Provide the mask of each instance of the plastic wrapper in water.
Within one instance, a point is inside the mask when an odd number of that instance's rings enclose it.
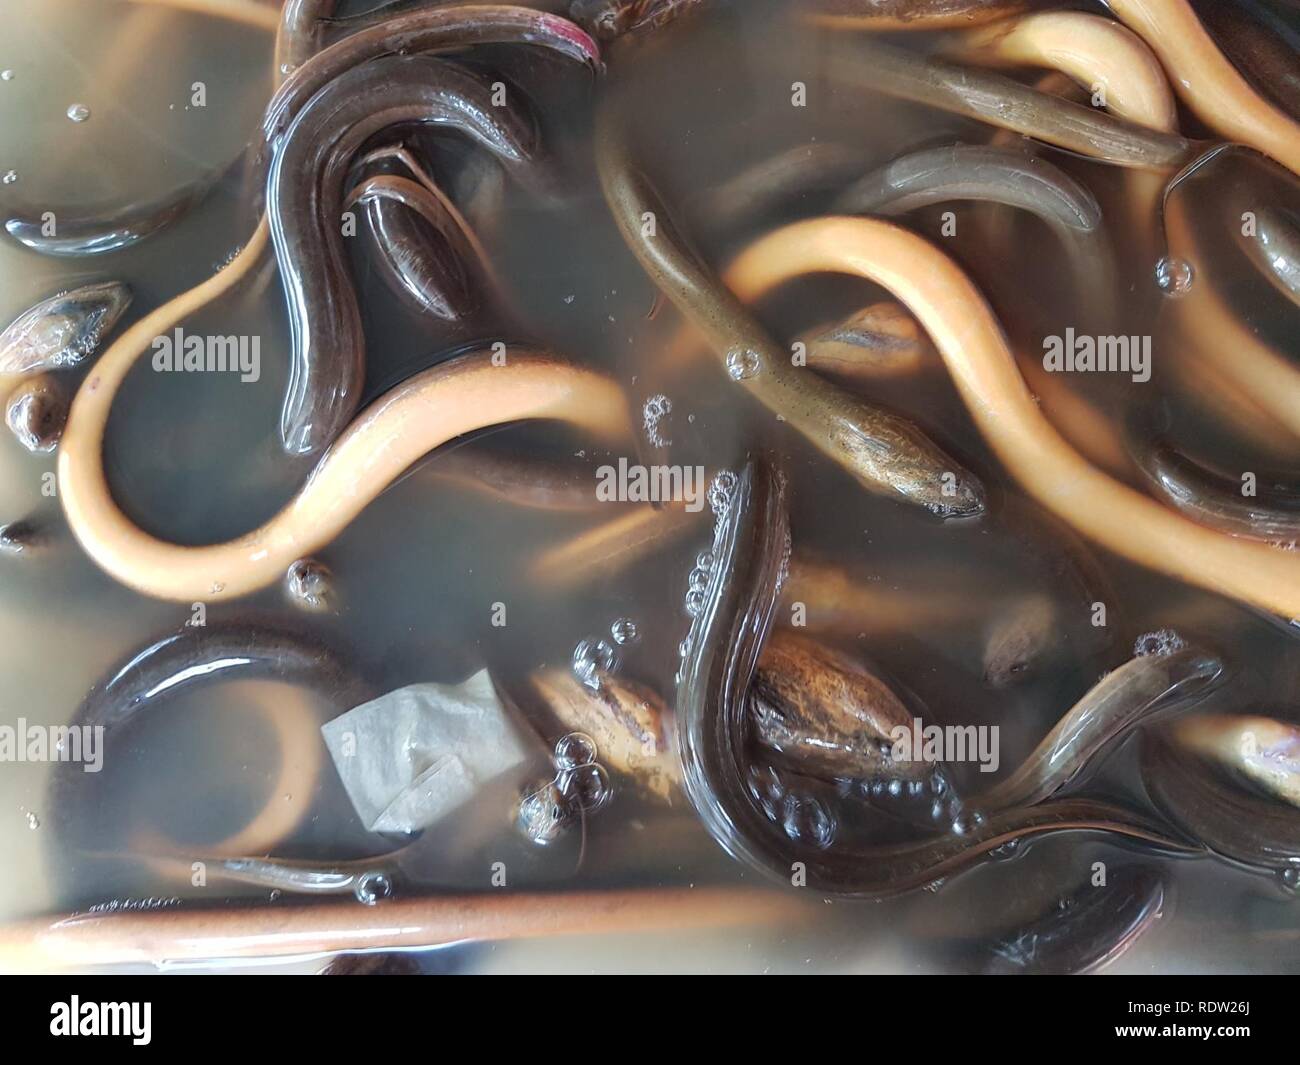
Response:
[[[350,710],[321,727],[325,742],[358,816],[369,830],[385,833],[414,833],[431,825],[466,803],[489,783],[542,754],[540,744],[517,726],[497,697],[486,669],[458,685],[423,683],[400,688]]]

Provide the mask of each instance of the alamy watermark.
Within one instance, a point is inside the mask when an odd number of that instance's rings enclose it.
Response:
[[[187,335],[179,325],[171,335],[159,335],[152,342],[152,367],[157,372],[227,372],[238,373],[242,382],[253,383],[260,379],[260,336],[209,336]]]
[[[617,467],[605,464],[596,469],[596,498],[603,502],[648,502],[659,503],[682,502],[688,512],[696,513],[703,509],[707,497],[704,466],[648,465],[630,464],[625,457],[620,457]]]
[[[1129,373],[1135,383],[1144,383],[1151,377],[1152,340],[1151,336],[1095,336],[1077,334],[1072,327],[1066,329],[1064,336],[1052,335],[1044,338],[1043,368],[1049,372],[1114,372]]]
[[[892,742],[891,757],[894,762],[952,763],[969,762],[978,763],[982,773],[996,772],[1000,764],[1000,726],[924,725],[921,718],[914,718],[910,725],[899,725],[891,730],[890,737]]]
[[[45,726],[30,724],[21,716],[15,725],[0,725],[0,762],[80,762],[85,773],[96,773],[102,770],[104,725]]]

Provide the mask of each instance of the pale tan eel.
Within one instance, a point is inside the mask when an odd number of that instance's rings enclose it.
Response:
[[[750,245],[729,269],[725,279],[742,300],[753,300],[788,280],[817,272],[849,273],[883,285],[911,311],[933,339],[978,429],[1010,472],[1039,502],[1085,535],[1124,558],[1170,576],[1252,604],[1290,619],[1300,616],[1300,557],[1265,545],[1243,541],[1201,527],[1093,467],[1060,436],[1034,402],[997,321],[979,291],[947,256],[916,235],[879,220],[835,217],[789,225]]]

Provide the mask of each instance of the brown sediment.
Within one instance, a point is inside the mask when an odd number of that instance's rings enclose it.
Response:
[[[946,256],[921,238],[881,221],[864,219],[830,218],[787,226],[748,248],[725,275],[729,284],[741,299],[752,300],[794,277],[828,271],[853,274],[881,284],[904,303],[931,336],[975,422],[1006,468],[1041,504],[1088,537],[1136,563],[1253,604],[1287,618],[1300,616],[1300,559],[1292,554],[1204,529],[1090,466],[1051,426],[1033,401],[997,322],[978,290]]]
[[[0,968],[15,973],[113,965],[165,966],[172,963],[305,956],[387,948],[424,948],[462,942],[500,941],[561,936],[667,933],[797,920],[806,912],[798,901],[766,892],[723,888],[567,892],[562,894],[507,893],[394,899],[372,907],[327,902],[199,909],[184,906],[143,911],[94,912],[30,919],[0,927]]]
[[[145,595],[188,602],[231,599],[277,582],[290,564],[329,543],[355,516],[412,464],[438,445],[475,429],[525,418],[552,418],[567,421],[607,439],[618,438],[630,429],[625,400],[614,382],[543,353],[517,349],[507,353],[506,365],[498,365],[490,349],[463,355],[418,374],[389,391],[363,412],[323,457],[293,501],[260,528],[224,544],[188,548],[156,539],[131,522],[115,504],[105,477],[102,454],[104,430],[115,394],[143,347],[174,311],[166,306],[135,325],[101,359],[74,400],[59,458],[60,495],[70,526],[87,553],[112,576]]]

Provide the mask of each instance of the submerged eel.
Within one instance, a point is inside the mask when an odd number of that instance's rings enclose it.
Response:
[[[1293,543],[1300,538],[1300,490],[1276,486],[1259,476],[1255,495],[1245,496],[1241,479],[1204,466],[1185,454],[1165,438],[1134,440],[1132,447],[1136,461],[1156,491],[1184,514],[1204,525],[1238,536],[1273,542]]]
[[[389,34],[385,26],[376,27],[373,33],[355,35],[360,40],[343,41],[303,64],[285,84],[273,102],[267,124],[268,144],[279,138],[302,104],[340,73],[365,60],[405,48],[416,50],[447,50],[492,43],[531,44],[582,60],[595,70],[600,66],[598,47],[584,32],[566,20],[511,6],[493,5],[482,7],[459,7],[411,15]],[[196,313],[241,283],[258,265],[269,244],[269,225],[264,214],[244,247],[224,270],[177,296],[145,319],[148,329],[132,329],[105,357],[133,361],[147,349],[155,336],[164,335],[191,314]],[[265,149],[259,165],[266,166]]]
[[[1195,144],[1175,134],[1147,128],[1037,90],[1004,76],[927,56],[870,38],[835,44],[827,52],[826,69],[832,82],[852,88],[872,90],[1004,128],[1084,156],[1123,167],[1162,171],[1176,169],[1193,156]]]
[[[133,723],[182,691],[230,680],[271,680],[310,690],[338,705],[352,706],[373,697],[376,691],[333,650],[312,637],[243,622],[216,622],[166,637],[126,657],[87,696],[69,723],[71,727],[103,727],[103,751],[114,750]],[[269,712],[281,741],[282,774],[263,810],[243,829],[211,847],[216,852],[269,850],[295,827],[313,796],[315,780],[325,759],[318,718],[306,702],[276,698]],[[83,772],[79,763],[57,761],[50,776],[47,804],[55,829],[52,837],[64,851],[84,818],[87,805],[93,803],[97,776]],[[307,760],[291,766],[293,755]],[[294,801],[285,802],[286,785]]]
[[[818,272],[848,273],[880,284],[907,307],[930,335],[976,425],[1009,472],[1042,505],[1089,538],[1137,564],[1257,606],[1286,618],[1300,617],[1300,559],[1290,553],[1207,530],[1090,466],[1049,424],[1027,388],[998,323],[979,291],[949,258],[924,239],[883,221],[851,218],[829,218],[789,225],[749,246],[726,273],[726,281],[741,300],[754,300],[791,279]]]
[[[687,795],[709,833],[734,858],[777,881],[788,883],[796,873],[805,873],[807,886],[820,893],[848,897],[885,897],[917,889],[966,869],[1006,843],[1054,831],[1093,830],[1110,832],[1175,852],[1190,852],[1150,821],[1111,804],[1079,799],[1046,802],[1032,808],[999,812],[972,825],[969,829],[897,845],[858,848],[832,845],[829,849],[792,839],[767,815],[747,784],[748,694],[779,597],[789,540],[783,479],[767,459],[760,457],[747,462],[720,512],[711,550],[714,558],[704,601],[687,637],[676,702],[678,744]]]
[[[1157,867],[1123,866],[1110,870],[1104,884],[1087,883],[1067,900],[1060,900],[1036,921],[1012,932],[985,949],[976,965],[977,971],[989,975],[1036,974],[1079,975],[1095,973],[1121,957],[1146,932],[1154,926],[1165,905],[1167,889],[1163,873]]]
[[[390,390],[363,411],[321,459],[294,499],[260,528],[224,544],[190,547],[160,541],[139,528],[118,508],[108,486],[103,465],[103,435],[113,400],[145,341],[171,313],[166,306],[138,323],[102,357],[75,397],[60,450],[58,472],[60,495],[70,527],[87,553],[111,576],[145,595],[186,602],[223,600],[240,596],[277,582],[291,563],[320,549],[342,531],[367,505],[419,458],[449,440],[482,427],[529,418],[560,419],[608,440],[629,432],[629,418],[623,394],[614,382],[545,353],[515,348],[507,352],[506,365],[498,365],[490,348],[468,353],[423,371]]]
[[[1146,790],[1157,807],[1175,824],[1222,858],[1253,868],[1278,872],[1293,889],[1300,881],[1300,813],[1295,807],[1267,798],[1233,781],[1222,771],[1181,749],[1168,737],[1150,731],[1142,737],[1142,775]]]
[[[344,182],[354,154],[374,135],[397,124],[431,124],[463,134],[489,150],[508,168],[517,171],[530,161],[536,150],[536,126],[507,107],[494,107],[490,82],[441,60],[425,56],[385,56],[342,73],[299,111],[275,152],[267,186],[267,216],[288,305],[292,336],[291,372],[281,419],[281,438],[287,452],[313,455],[332,442],[350,421],[359,403],[365,376],[365,341],[357,298],[349,276],[339,221],[344,205]]]
[[[1193,113],[1226,140],[1248,145],[1270,156],[1295,173],[1300,173],[1300,125],[1258,94],[1219,49],[1201,24],[1188,0],[1104,0],[1113,13],[1141,37],[1160,59],[1176,92]]]
[[[27,212],[11,216],[4,223],[7,232],[27,248],[41,254],[57,257],[88,257],[125,249],[151,236],[186,214],[206,197],[221,180],[221,175],[205,175],[151,201],[122,208],[107,214],[90,214],[67,216],[67,212]],[[46,234],[46,213],[55,215],[53,232]]]
[[[1195,12],[1227,57],[1258,91],[1272,99],[1294,119],[1300,117],[1300,31],[1281,14],[1259,0],[1235,0],[1231,4],[1219,0],[1192,0]]]
[[[349,192],[345,207],[363,204],[367,226],[373,239],[379,270],[388,286],[410,309],[448,322],[468,318],[481,306],[475,282],[497,282],[485,249],[465,217],[430,174],[413,149],[399,144],[373,150],[360,159],[356,168],[366,177]],[[389,172],[398,166],[406,170],[410,178]]]
[[[1044,0],[796,0],[798,4],[815,9],[806,17],[817,24],[834,27],[840,26],[881,31],[913,30],[926,31],[963,27],[1001,19],[1026,11]]]
[[[1129,734],[1134,728],[1175,711],[1189,709],[1191,701],[1204,695],[1220,683],[1225,670],[1219,659],[1192,648],[1169,653],[1138,656],[1104,677],[1075,704],[1013,774],[972,800],[972,805],[984,812],[1037,804],[1074,780],[1093,763],[1099,752]]]
[[[928,206],[955,200],[992,202],[1032,213],[1048,225],[1064,248],[1076,283],[1108,312],[1105,280],[1114,274],[1111,251],[1103,229],[1101,208],[1090,191],[1057,167],[1015,146],[951,145],[917,151],[901,157],[866,175],[841,193],[832,206],[832,213],[895,216]]]
[[[298,113],[315,94],[346,71],[368,61],[386,55],[424,53],[462,49],[480,44],[523,43],[541,46],[580,62],[596,73],[602,69],[599,46],[582,28],[562,17],[516,6],[494,4],[443,8],[418,11],[396,17],[358,31],[319,52],[287,77],[268,107],[262,127],[266,145],[275,145]]]
[[[643,174],[635,168],[613,107],[606,105],[597,123],[597,161],[605,196],[626,243],[658,287],[705,334],[731,378],[871,491],[915,504],[944,519],[977,515],[984,510],[984,490],[979,481],[943,452],[915,425],[898,415],[873,407],[806,369],[793,365],[790,357],[689,248],[664,205]]]

